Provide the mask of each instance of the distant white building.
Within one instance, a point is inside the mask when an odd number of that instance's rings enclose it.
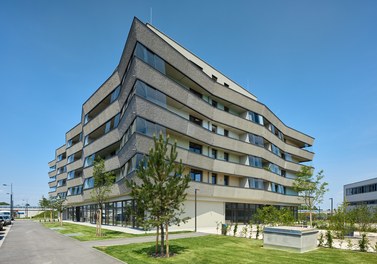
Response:
[[[344,185],[344,195],[345,199],[349,204],[349,206],[355,206],[365,204],[369,206],[377,207],[377,178],[372,178],[374,179],[370,179]]]

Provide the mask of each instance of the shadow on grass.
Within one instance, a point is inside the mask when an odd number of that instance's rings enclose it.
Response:
[[[134,253],[139,254],[148,255],[146,256],[151,257],[155,256],[155,245],[151,246],[148,246],[140,249],[134,250],[133,251]],[[170,245],[169,248],[170,255],[177,255],[185,252],[187,248],[188,247],[184,247],[176,245],[172,244],[174,245]],[[160,250],[160,247],[159,248]]]

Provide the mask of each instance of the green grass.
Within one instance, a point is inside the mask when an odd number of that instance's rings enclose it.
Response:
[[[176,255],[170,258],[154,258],[149,255],[154,252],[154,243],[133,244],[120,246],[98,247],[96,248],[102,251],[129,264],[156,263],[240,263],[275,263],[280,264],[284,263],[295,264],[311,263],[315,264],[324,263],[355,263],[359,264],[364,263],[377,263],[377,254],[373,253],[364,253],[345,250],[321,248],[307,253],[292,253],[278,250],[266,249],[262,247],[262,241],[235,237],[208,235],[210,236],[192,238],[180,239],[170,241],[171,249]]]
[[[109,230],[102,228],[102,235],[104,236],[98,237],[96,235],[96,227],[85,226],[77,224],[67,223],[63,223],[62,230],[57,229],[53,230],[62,234],[70,234],[79,233],[82,235],[76,236],[70,236],[80,241],[104,240],[108,239],[127,238],[143,236],[153,236],[156,234],[133,234],[121,232],[117,231]],[[61,228],[60,223],[58,222],[42,222],[43,225],[48,228]],[[177,232],[171,232],[170,234],[184,233],[188,233],[192,231],[181,231]]]

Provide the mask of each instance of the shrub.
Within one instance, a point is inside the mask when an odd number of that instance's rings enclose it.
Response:
[[[362,235],[362,237],[358,242],[360,251],[362,252],[366,252],[368,250],[369,240],[364,232]]]
[[[333,236],[330,230],[329,229],[326,233],[326,240],[327,238],[326,246],[330,247],[328,248],[333,248]]]
[[[346,242],[347,240],[347,248],[350,250],[352,250],[353,246],[351,239],[347,239]]]
[[[253,227],[251,222],[251,220],[249,224],[250,228],[250,240],[252,237],[252,229]]]
[[[241,236],[246,238],[247,236],[248,230],[248,226],[246,225],[242,228],[241,235]]]
[[[324,241],[324,236],[322,232],[321,232],[319,236],[318,243],[318,247],[323,247]]]
[[[260,225],[257,225],[256,234],[256,239],[259,239],[260,227]]]
[[[238,223],[236,223],[234,227],[233,234],[233,236],[236,236],[238,227]]]

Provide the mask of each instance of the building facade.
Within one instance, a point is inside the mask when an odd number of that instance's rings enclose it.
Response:
[[[192,179],[185,204],[185,212],[191,219],[183,227],[194,227],[194,193],[197,192],[197,219],[198,227],[216,226],[216,222],[247,222],[261,205],[271,205],[289,207],[295,212],[301,201],[292,187],[293,180],[303,164],[312,160],[314,154],[308,149],[313,143],[313,138],[286,125],[252,94],[222,74],[149,24],[145,24],[135,18],[133,22],[119,63],[115,71],[93,95],[83,104],[81,122],[66,133],[66,143],[55,151],[55,159],[49,162],[49,176],[50,196],[66,197],[68,206],[64,217],[76,221],[94,222],[95,205],[91,201],[93,162],[96,156],[104,157],[106,169],[116,172],[116,181],[112,189],[110,201],[104,205],[104,224],[136,227],[131,208],[135,206],[125,185],[125,178],[134,177],[137,164],[153,145],[153,134],[162,133],[177,141],[178,159],[181,159]]]
[[[377,178],[372,178],[374,179],[370,179],[344,185],[344,194],[345,200],[351,208],[355,206],[362,205],[366,205],[369,207],[377,207]]]

